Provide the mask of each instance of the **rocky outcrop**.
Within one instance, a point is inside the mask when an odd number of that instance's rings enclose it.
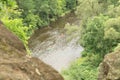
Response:
[[[62,76],[55,70],[50,66],[46,64],[40,60],[34,57],[30,57],[32,58],[26,56],[26,51],[24,46],[20,40],[13,34],[3,26],[3,25],[0,21],[0,80],[63,80]]]
[[[99,72],[98,80],[120,80],[120,50],[116,51],[112,53],[106,55],[103,61],[100,65]]]

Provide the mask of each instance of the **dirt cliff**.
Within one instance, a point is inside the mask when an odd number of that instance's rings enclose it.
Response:
[[[119,50],[117,51],[116,51],[112,53],[106,55],[102,63],[101,63],[99,67],[101,67],[99,69],[99,73],[98,80],[120,80],[120,50]]]
[[[0,21],[0,80],[64,80],[60,74],[50,66],[46,64],[40,60],[34,57],[30,57],[32,58],[26,56],[26,51],[24,46],[20,40],[11,32],[5,28],[3,24]]]

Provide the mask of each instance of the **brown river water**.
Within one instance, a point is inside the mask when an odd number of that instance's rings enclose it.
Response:
[[[70,64],[72,62],[76,59],[80,57],[80,53],[81,53],[83,49],[80,45],[76,43],[78,39],[78,37],[75,38],[68,42],[66,39],[70,36],[67,36],[65,33],[65,28],[64,30],[65,24],[69,23],[72,24],[79,25],[79,21],[76,17],[74,13],[70,13],[65,16],[60,18],[54,22],[53,22],[47,27],[40,29],[36,30],[35,32],[29,40],[29,47],[32,52],[32,55],[39,58],[40,59],[46,63],[50,65],[55,69],[60,72],[63,69],[67,68]]]

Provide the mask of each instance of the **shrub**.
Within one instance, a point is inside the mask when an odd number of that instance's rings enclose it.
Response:
[[[81,59],[76,61],[73,63],[72,64],[67,70],[62,71],[62,74],[65,80],[97,80],[97,72],[98,74],[97,66],[96,66],[90,63],[94,63],[94,64],[98,62],[94,62],[99,59],[93,56],[94,59],[91,59],[87,57],[81,58]]]
[[[22,22],[22,19],[11,19],[11,20],[7,18],[2,18],[3,23],[5,24],[7,28],[13,32],[13,33],[17,35],[19,39],[23,42],[25,46],[28,44],[27,41],[29,37],[28,37],[26,32],[28,31],[28,27],[24,26]]]

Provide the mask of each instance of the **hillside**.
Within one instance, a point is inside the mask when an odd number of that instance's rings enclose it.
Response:
[[[53,68],[48,65],[47,65],[40,60],[34,57],[28,57],[26,56],[26,52],[25,48],[22,43],[18,38],[19,37],[17,37],[8,30],[6,29],[2,23],[1,21],[0,23],[0,80],[63,80],[63,79],[59,74],[58,72],[53,69]]]

